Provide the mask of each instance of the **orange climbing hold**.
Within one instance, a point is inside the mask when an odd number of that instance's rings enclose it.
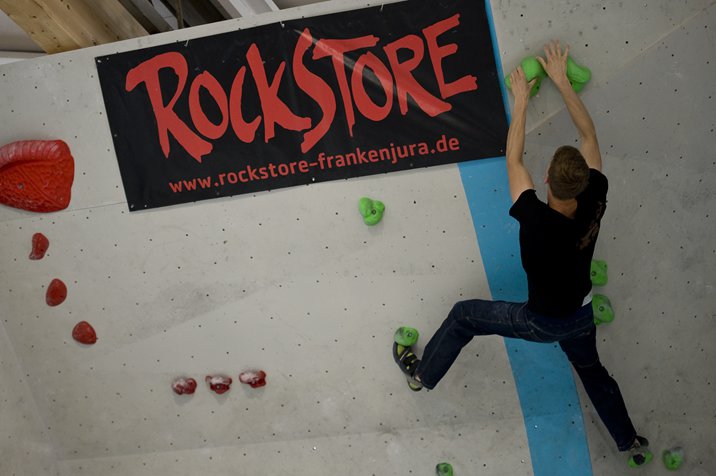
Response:
[[[67,296],[67,288],[63,281],[59,279],[53,279],[48,287],[46,294],[46,301],[47,305],[52,306],[57,306],[63,303]]]
[[[74,177],[74,160],[66,143],[60,140],[31,140],[10,143],[0,148],[0,203],[16,208],[36,212],[52,212],[67,208],[71,198],[71,188]]]

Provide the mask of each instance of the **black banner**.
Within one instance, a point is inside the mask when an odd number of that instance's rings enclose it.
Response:
[[[273,24],[96,58],[98,72],[128,204],[132,211],[223,196],[504,155],[508,127],[484,2],[473,0],[410,0],[393,4]]]

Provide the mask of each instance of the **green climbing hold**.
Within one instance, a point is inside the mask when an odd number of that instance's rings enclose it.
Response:
[[[381,202],[377,200],[373,200],[367,197],[362,197],[359,202],[359,211],[363,218],[366,225],[373,226],[380,222],[382,218],[386,206]]]
[[[573,61],[571,57],[568,56],[566,66],[566,75],[574,91],[579,93],[591,78],[591,70],[585,66],[580,65]],[[537,79],[535,82],[529,95],[533,96],[537,94],[541,86],[541,82],[547,75],[536,57],[532,56],[523,59],[521,63],[527,82]],[[505,78],[505,84],[508,89],[511,89],[510,75]]]
[[[608,281],[608,277],[607,273],[608,267],[606,261],[600,260],[592,260],[591,265],[590,273],[591,281],[594,286],[602,286],[606,285]]]
[[[627,464],[631,468],[639,468],[649,463],[653,460],[653,452],[647,450],[641,454],[643,457],[643,462],[637,462],[634,456],[630,457]]]
[[[614,320],[615,315],[610,301],[606,296],[599,294],[594,294],[592,300],[593,312],[595,325],[599,325],[611,322]]]
[[[586,83],[578,83],[570,81],[572,88],[576,93],[578,93],[582,91]]]
[[[547,76],[546,73],[539,62],[536,57],[532,56],[523,59],[521,63],[522,68],[525,74],[525,77],[528,83],[534,79],[536,80],[531,90],[530,96],[535,96],[539,91],[543,79]],[[505,79],[505,84],[508,89],[511,89],[511,82],[509,74]]]
[[[403,326],[398,328],[395,332],[394,337],[394,342],[400,345],[405,347],[409,347],[414,345],[418,342],[419,335],[418,331],[411,327]]]
[[[439,476],[452,476],[454,475],[452,466],[448,463],[444,462],[437,465],[436,466],[436,475]]]
[[[683,448],[678,447],[668,450],[664,450],[662,454],[662,459],[665,466],[668,470],[677,470],[683,464],[685,457]]]
[[[571,83],[577,83],[586,84],[591,78],[591,70],[585,66],[579,65],[573,61],[571,57],[567,57],[566,74]]]

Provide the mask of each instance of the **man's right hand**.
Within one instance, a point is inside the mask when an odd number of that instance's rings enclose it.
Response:
[[[516,70],[512,72],[510,76],[511,90],[515,99],[515,106],[522,105],[526,106],[530,97],[530,92],[537,79],[534,79],[528,83],[525,76],[522,66],[518,66]]]
[[[537,60],[539,61],[543,68],[550,78],[558,87],[569,86],[569,81],[566,74],[566,66],[569,49],[568,45],[563,52],[563,54],[558,40],[553,40],[547,45],[545,45],[544,49],[546,60],[541,57],[537,56]]]
[[[540,57],[536,57],[545,71],[555,84],[561,93],[571,117],[580,134],[581,140],[580,150],[589,167],[598,170],[602,167],[601,155],[593,122],[586,108],[571,86],[566,74],[566,68],[569,46],[562,52],[559,41],[554,40],[544,47],[546,61]]]

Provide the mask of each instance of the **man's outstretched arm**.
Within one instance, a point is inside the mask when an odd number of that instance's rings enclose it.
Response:
[[[562,52],[558,41],[553,41],[544,47],[546,62],[542,57],[537,58],[547,73],[559,90],[572,119],[579,132],[581,140],[580,151],[589,167],[601,171],[602,162],[594,124],[585,106],[577,94],[572,88],[566,74],[566,64],[569,48]]]
[[[511,122],[508,133],[506,149],[506,159],[511,198],[514,203],[525,190],[533,189],[534,185],[531,177],[523,162],[523,158],[525,138],[526,112],[530,90],[534,81],[528,84],[521,66],[511,74],[511,88],[515,99]]]

